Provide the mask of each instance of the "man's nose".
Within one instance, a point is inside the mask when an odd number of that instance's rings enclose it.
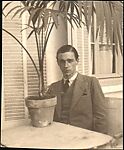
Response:
[[[69,65],[69,64],[66,60],[65,62],[65,67],[68,67]]]

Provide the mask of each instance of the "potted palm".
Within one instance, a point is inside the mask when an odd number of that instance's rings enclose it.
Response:
[[[16,37],[16,35],[14,35],[5,29],[1,29],[14,38],[22,47],[27,54],[31,60],[36,70],[38,76],[39,84],[37,95],[32,97],[25,97],[26,106],[28,107],[31,117],[33,126],[41,127],[46,126],[51,123],[53,119],[54,109],[57,101],[55,95],[47,95],[47,88],[45,88],[44,79],[43,77],[44,73],[43,66],[44,58],[49,38],[54,26],[58,29],[59,23],[59,18],[64,21],[65,24],[70,23],[72,29],[74,24],[77,27],[81,27],[82,23],[87,26],[88,33],[89,32],[92,20],[95,13],[96,17],[97,25],[96,39],[98,34],[103,33],[104,29],[104,23],[106,28],[107,42],[113,43],[113,38],[115,39],[115,43],[117,52],[118,52],[118,44],[121,50],[121,35],[122,31],[120,29],[121,23],[121,13],[119,13],[120,9],[122,10],[122,4],[120,1],[116,2],[102,1],[104,2],[92,1],[50,1],[28,0],[26,1],[20,1],[22,5],[12,7],[11,6],[12,2],[8,2],[3,9],[3,15],[6,17],[15,10],[15,12],[12,18],[14,18],[18,14],[20,18],[25,12],[28,12],[28,19],[27,28],[23,29],[31,28],[31,31],[28,36],[28,39],[32,37],[33,33],[35,35],[36,45],[36,49],[38,58],[39,66],[37,67],[31,55],[30,56],[30,51],[25,48],[23,44]],[[4,14],[5,7],[11,7],[9,12],[6,14]],[[43,112],[47,110],[49,112]],[[51,110],[48,109],[50,106]],[[84,16],[84,19],[81,17]]]

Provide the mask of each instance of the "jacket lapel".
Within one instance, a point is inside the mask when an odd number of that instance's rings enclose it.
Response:
[[[72,100],[71,109],[73,109],[73,108],[78,101],[80,97],[83,93],[84,90],[85,92],[85,86],[86,88],[85,84],[84,80],[85,81],[82,75],[80,74],[79,73],[75,82],[75,86],[74,87]]]

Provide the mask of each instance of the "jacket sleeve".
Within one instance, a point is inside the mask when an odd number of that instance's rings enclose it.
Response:
[[[49,85],[47,93],[46,92],[47,95],[56,96],[56,88],[55,83],[51,83],[53,84]]]
[[[94,129],[95,131],[100,132],[106,134],[107,134],[107,122],[106,117],[107,119],[106,115],[107,117],[107,111],[106,107],[105,98],[100,85],[98,80],[94,77],[92,77],[91,86],[91,96],[93,104],[93,118],[94,122],[93,120],[94,124],[93,122]]]

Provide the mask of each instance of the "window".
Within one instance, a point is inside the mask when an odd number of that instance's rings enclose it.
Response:
[[[96,76],[106,77],[110,77],[119,76],[122,74],[122,55],[120,54],[117,55],[115,48],[114,41],[112,45],[107,44],[107,40],[105,32],[105,30],[102,35],[98,35],[97,39],[95,39],[96,31],[96,23],[95,16],[92,22],[91,31],[91,52],[92,68],[92,74]]]

